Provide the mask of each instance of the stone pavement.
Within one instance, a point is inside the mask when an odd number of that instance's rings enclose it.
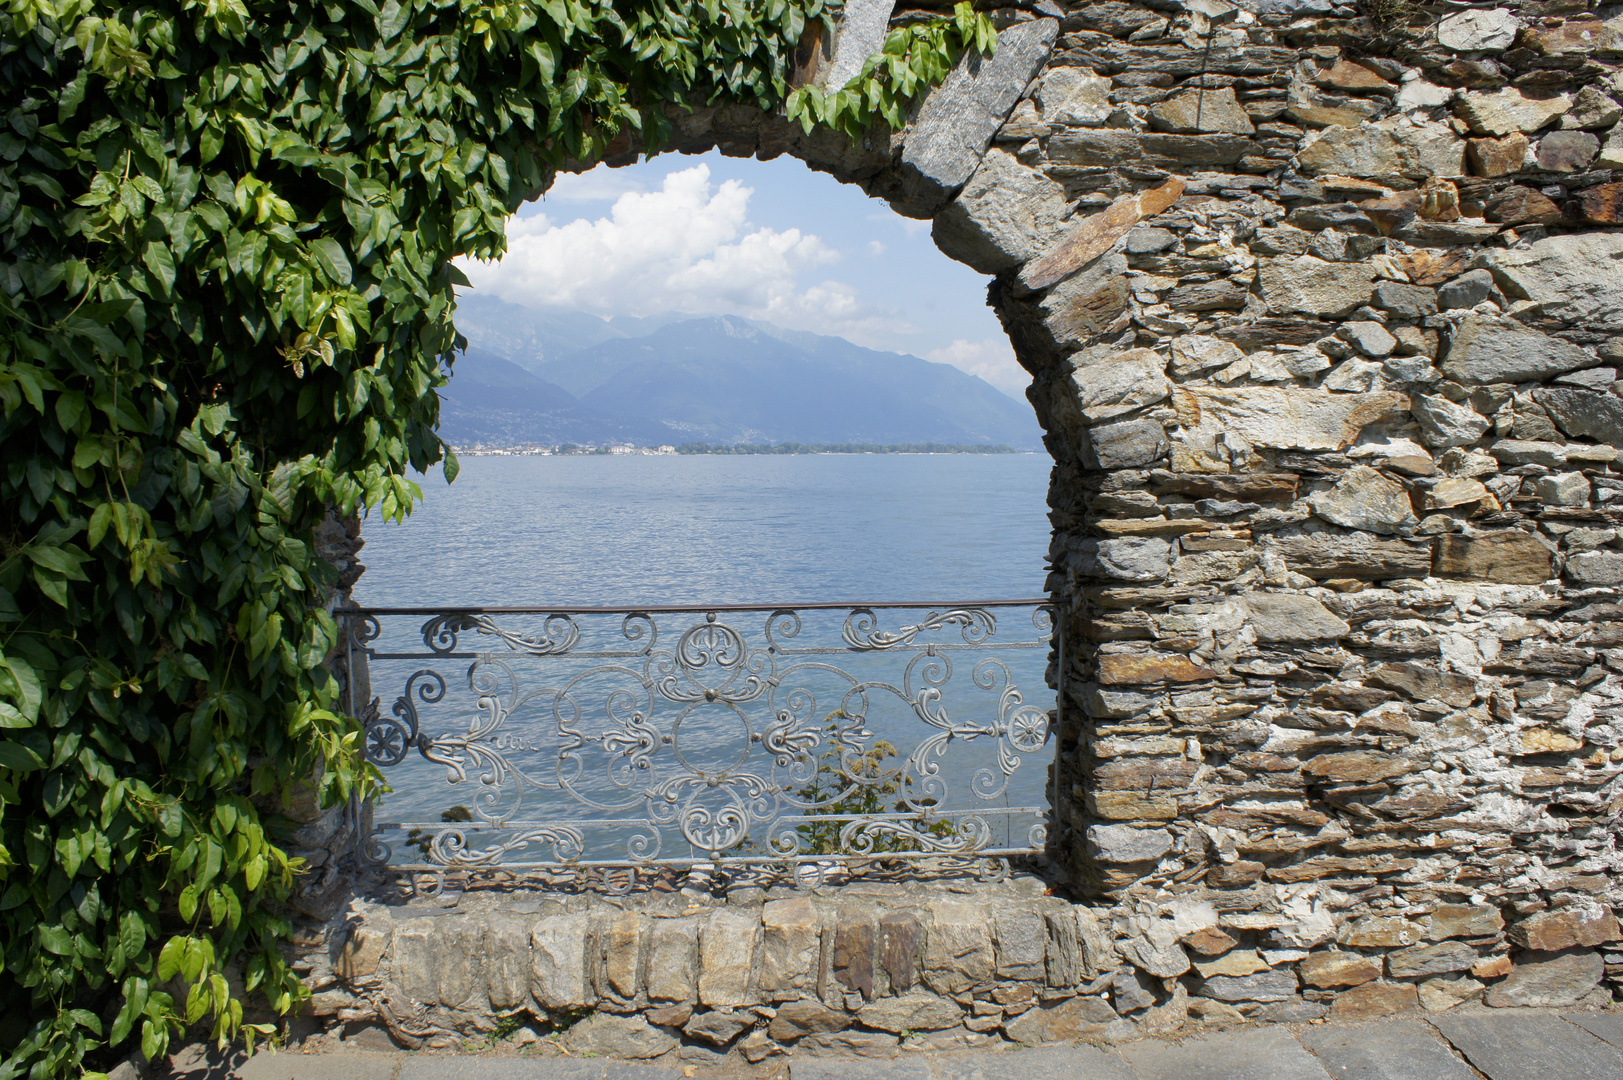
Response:
[[[768,1076],[784,1080],[1482,1080],[1623,1080],[1623,1012],[1562,1013],[1536,1010],[1490,1010],[1478,1007],[1422,1018],[1397,1019],[1359,1025],[1271,1025],[1165,1039],[1147,1039],[1106,1048],[1084,1045],[1048,1048],[900,1054],[892,1059],[842,1059],[790,1055],[751,1065],[652,1064],[488,1049],[461,1053],[358,1052],[303,1053],[296,1050],[223,1060],[195,1047],[179,1051],[152,1080],[682,1080],[686,1078]]]

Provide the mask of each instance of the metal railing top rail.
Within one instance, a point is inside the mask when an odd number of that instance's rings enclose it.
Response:
[[[921,860],[997,873],[1010,857],[1042,854],[1051,811],[1043,791],[1049,761],[1021,763],[1046,749],[1058,701],[1027,700],[1054,647],[1057,606],[1046,598],[959,602],[383,607],[341,608],[352,661],[371,659],[373,676],[403,687],[389,712],[367,708],[366,756],[390,774],[396,791],[363,830],[365,856],[443,887],[447,873],[564,874],[586,881],[595,868],[672,872],[707,867],[798,879],[807,866],[916,865]],[[467,784],[466,805],[447,807],[446,784]],[[471,660],[461,677],[432,669],[448,660]],[[998,614],[1012,608],[1032,611],[1027,627]],[[886,619],[886,612],[927,612],[921,617]]]
[[[804,602],[765,603],[585,605],[458,606],[450,605],[396,607],[364,605],[343,608],[339,613],[347,615],[403,616],[457,614],[519,615],[526,614],[668,614],[721,612],[764,612],[799,610],[922,609],[951,608],[1052,607],[1056,601],[1047,597],[985,600]]]

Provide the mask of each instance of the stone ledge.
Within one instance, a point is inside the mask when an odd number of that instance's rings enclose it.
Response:
[[[1070,903],[1032,875],[1001,881],[857,882],[813,891],[742,889],[729,898],[695,890],[610,897],[480,888],[431,900],[355,899],[298,965],[316,992],[308,1012],[315,1021],[351,1034],[375,1026],[406,1047],[450,1047],[518,1025],[562,1030],[558,1044],[571,1051],[647,1059],[695,1048],[757,1060],[785,1050],[881,1057],[896,1054],[905,1038],[922,1038],[934,1049],[1127,1040],[1197,1024],[1367,1019],[1449,1009],[1475,999],[1491,1005],[1560,1006],[1611,1002],[1605,980],[1623,971],[1606,963],[1620,933],[1616,919],[1600,908],[1540,913],[1507,927],[1500,910],[1484,905],[1434,905],[1430,911],[1346,919],[1314,885],[1165,893],[1102,907]]]

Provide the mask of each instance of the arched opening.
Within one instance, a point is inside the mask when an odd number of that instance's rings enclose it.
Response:
[[[940,253],[929,227],[786,157],[766,164],[714,154],[670,156],[568,176],[511,223],[512,246],[501,263],[467,265],[457,324],[469,343],[445,392],[442,430],[462,465],[452,488],[425,477],[426,502],[407,523],[368,530],[370,568],[354,595],[378,620],[369,677],[386,710],[406,719],[415,753],[381,757],[395,790],[374,810],[393,862],[435,889],[479,869],[510,868],[548,885],[582,876],[567,863],[602,867],[602,883],[729,875],[733,888],[800,877],[1035,869],[1046,855],[1053,715],[1052,613],[1046,602],[1049,458],[1018,365],[986,300],[986,277]]]

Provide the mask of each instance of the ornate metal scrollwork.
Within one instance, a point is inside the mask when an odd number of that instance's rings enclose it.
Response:
[[[508,614],[443,610],[414,625],[419,647],[393,645],[395,616],[353,612],[352,638],[380,663],[471,656],[463,696],[449,693],[454,680],[429,667],[410,672],[389,716],[371,715],[364,743],[367,759],[385,770],[405,767],[413,748],[452,785],[472,784],[471,798],[442,820],[381,823],[363,839],[364,857],[422,875],[425,888],[443,887],[447,874],[523,870],[573,874],[597,888],[620,889],[663,867],[749,873],[765,880],[819,881],[872,863],[927,859],[984,872],[1011,856],[1041,851],[1049,813],[1040,793],[1046,760],[1033,771],[1025,759],[1045,752],[1051,725],[1048,708],[1027,701],[1010,663],[1025,654],[1027,676],[1045,661],[1053,619],[1037,601],[997,606],[1031,606],[1034,635],[1001,639],[991,605],[943,606],[888,629],[886,607],[717,609],[695,616],[647,609],[600,612],[538,611],[540,630],[507,625]],[[388,807],[423,802],[430,775],[419,767],[398,779]],[[476,654],[457,651],[470,630],[497,648]],[[1029,776],[1036,782],[1011,790],[1011,780]]]
[[[487,615],[467,613],[447,613],[431,619],[422,626],[421,634],[424,644],[433,654],[442,656],[457,652],[460,632],[471,630],[501,640],[512,650],[534,656],[560,655],[569,652],[580,640],[580,631],[574,617],[565,613],[555,612],[547,614],[540,629],[526,633],[504,628]]]

